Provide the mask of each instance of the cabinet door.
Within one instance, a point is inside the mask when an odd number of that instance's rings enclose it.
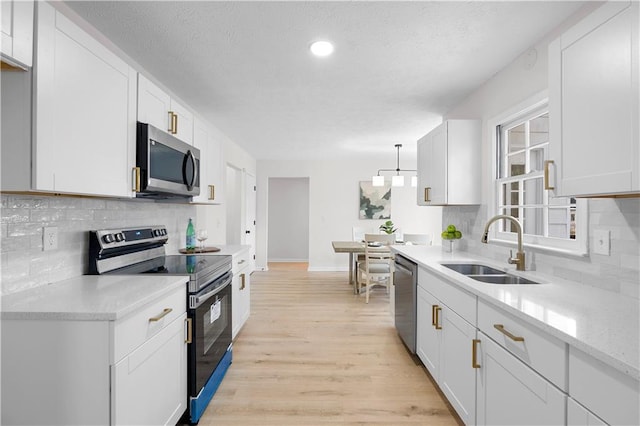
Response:
[[[431,169],[430,165],[431,151],[431,135],[427,134],[417,142],[417,205],[429,205],[429,199],[428,186],[431,181]]]
[[[240,307],[239,318],[240,328],[245,324],[250,315],[250,299],[251,277],[249,267],[247,266],[241,271],[240,276],[240,286],[239,290],[240,298]]]
[[[171,99],[170,109],[171,113],[177,115],[174,128],[174,136],[186,143],[193,144],[194,124],[194,118],[193,113],[174,99]]]
[[[0,24],[1,36],[1,52],[6,57],[15,60],[21,66],[31,67],[33,60],[33,34],[34,12],[34,4],[33,0],[3,0],[1,3],[1,20]]]
[[[138,121],[149,124],[159,129],[169,132],[171,127],[171,118],[170,114],[171,102],[170,96],[165,92],[142,75],[138,73],[138,107],[137,111]]]
[[[438,374],[441,334],[434,324],[436,312],[435,311],[439,305],[439,301],[427,291],[418,285],[417,292],[417,313],[416,336],[416,353],[422,361],[436,381],[438,380]]]
[[[638,82],[640,72],[638,66],[639,39],[638,32],[638,2],[608,2],[564,34],[549,46],[550,128],[551,135],[550,144],[552,158],[557,166],[555,176],[556,195],[566,196],[622,193],[640,191],[638,105],[640,94]]]
[[[432,131],[431,144],[430,171],[430,182],[426,182],[430,188],[430,204],[437,205],[447,204],[447,183],[448,161],[447,151],[448,139],[448,124],[445,122]],[[464,173],[465,171],[460,170],[459,173]]]
[[[480,367],[477,371],[477,425],[514,425],[518,424],[553,425],[563,424],[565,420],[565,400],[566,396],[545,379],[482,333],[477,332],[481,341],[479,345],[479,361]]]
[[[193,145],[200,150],[200,195],[193,198],[193,202],[201,204],[221,204],[223,192],[221,183],[222,183],[221,167],[222,163],[220,145],[217,140],[213,137],[212,133],[202,120],[194,119],[194,130]]]
[[[159,425],[176,424],[187,407],[187,346],[185,342],[185,313],[172,322],[161,332],[149,340],[115,365],[112,371],[112,424],[138,424]]]
[[[439,386],[465,424],[474,424],[476,413],[476,370],[472,365],[472,352],[477,329],[447,307],[443,307],[440,320],[442,327],[441,351],[439,373]]]
[[[99,195],[132,197],[132,169],[134,161],[135,125],[135,72],[128,65],[47,3],[38,2],[37,65],[35,92],[36,123],[32,189],[59,192]]]
[[[607,424],[585,408],[577,403],[575,400],[569,397],[567,400],[567,426],[605,426]]]

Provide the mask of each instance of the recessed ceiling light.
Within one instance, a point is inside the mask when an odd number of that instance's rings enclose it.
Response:
[[[312,43],[310,47],[311,51],[314,55],[322,57],[330,55],[334,49],[333,45],[327,41],[317,41]]]

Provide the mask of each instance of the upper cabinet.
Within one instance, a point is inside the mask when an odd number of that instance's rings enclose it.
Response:
[[[183,106],[169,95],[142,75],[138,73],[138,121],[150,124],[171,134],[177,138],[187,143],[193,144],[194,126],[194,120],[193,113]]]
[[[0,23],[2,63],[2,69],[16,67],[23,68],[32,66],[33,58],[33,35],[34,13],[34,4],[33,0],[1,0]]]
[[[481,122],[477,120],[447,120],[418,141],[418,182],[417,201],[418,205],[452,205],[481,204],[480,186],[481,160]]]
[[[627,2],[607,2],[563,34],[549,46],[549,73],[550,144],[551,160],[546,167],[547,185],[558,196],[586,196],[636,194],[640,193],[639,102],[640,97],[639,80],[639,3]]]
[[[200,204],[221,204],[223,195],[222,176],[222,154],[221,145],[212,132],[203,121],[196,118],[194,121],[194,126],[193,145],[200,150],[200,195],[193,197],[193,202]]]
[[[37,2],[38,14],[35,49],[35,63],[32,87],[25,87],[23,94],[32,90],[34,116],[20,119],[19,128],[11,133],[3,129],[2,150],[17,155],[2,158],[3,177],[12,176],[12,180],[3,179],[3,190],[34,191],[74,194],[125,197],[132,197],[132,168],[135,161],[135,113],[136,73],[129,65],[46,2]],[[33,134],[23,128],[26,124],[32,124]],[[3,123],[12,126],[13,122],[6,121],[3,107]],[[18,97],[20,93],[12,93],[13,89],[8,94]]]

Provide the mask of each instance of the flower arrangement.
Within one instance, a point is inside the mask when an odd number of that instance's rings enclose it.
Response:
[[[398,228],[394,228],[394,223],[390,220],[388,220],[381,225],[380,224],[379,230],[384,232],[387,234],[393,234],[397,229]]]
[[[462,235],[461,231],[457,230],[455,226],[451,224],[447,226],[447,228],[441,233],[441,237],[445,240],[450,240],[461,239]]]

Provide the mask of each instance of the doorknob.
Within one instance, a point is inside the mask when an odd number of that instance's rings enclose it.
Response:
[[[245,232],[246,234],[250,234],[252,232],[250,230],[246,230]]]

